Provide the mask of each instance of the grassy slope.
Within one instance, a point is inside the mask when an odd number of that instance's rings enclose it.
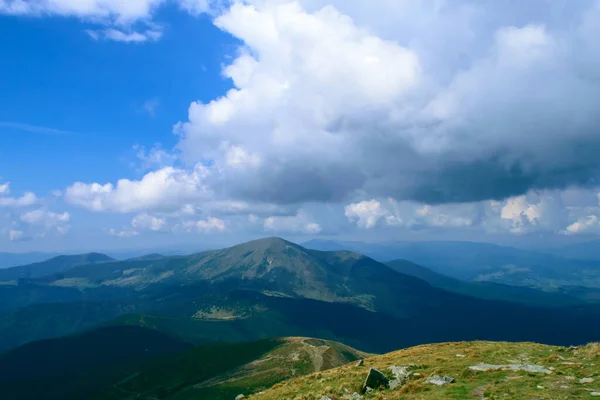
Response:
[[[377,368],[391,378],[389,367],[418,364],[414,371],[421,375],[412,378],[410,382],[402,387],[371,392],[365,399],[417,399],[422,400],[461,399],[535,399],[539,400],[562,399],[589,399],[593,391],[600,392],[600,345],[593,344],[575,349],[548,346],[530,343],[477,342],[455,342],[415,347],[367,359],[362,367],[349,365],[281,383],[261,394],[250,396],[251,400],[277,400],[281,399],[316,400],[325,395],[334,400],[349,392],[359,391],[370,367]],[[480,363],[499,364],[508,364],[516,362],[539,365],[552,370],[551,374],[504,371],[475,372],[468,368]],[[450,376],[456,379],[455,383],[440,387],[424,383],[425,379],[432,375]],[[579,383],[581,378],[593,378],[593,383]]]
[[[241,393],[257,392],[289,378],[336,367],[367,355],[338,343],[314,339],[300,338],[284,338],[237,344],[219,344],[207,346],[200,346],[179,356],[158,362],[114,385],[112,389],[98,396],[98,400],[165,399],[174,400],[229,400]]]
[[[73,336],[58,339],[44,340],[25,345],[0,355],[0,397],[4,400],[46,399],[81,400],[89,394],[102,390],[115,381],[127,376],[145,364],[158,358],[181,353],[191,348],[190,344],[156,331],[135,327],[125,327],[121,326],[100,329]]]

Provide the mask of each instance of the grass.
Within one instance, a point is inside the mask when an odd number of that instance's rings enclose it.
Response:
[[[151,399],[186,400],[231,400],[239,394],[255,393],[269,388],[285,380],[339,366],[369,355],[338,343],[314,339],[293,337],[238,344],[217,344],[197,347],[179,356],[158,362],[113,385],[111,389],[97,397],[98,400],[128,400]]]
[[[319,400],[323,395],[335,400],[354,392],[359,392],[370,367],[376,368],[392,378],[389,367],[416,364],[413,369],[415,374],[408,383],[400,387],[376,391],[366,395],[364,399],[411,399],[415,400],[474,399],[535,399],[539,400],[574,399],[589,399],[593,391],[600,392],[600,344],[594,343],[578,348],[559,347],[528,343],[480,342],[457,342],[419,346],[366,359],[363,367],[358,367],[353,364],[283,382],[261,394],[250,396],[251,400]],[[468,367],[482,363],[499,365],[514,364],[539,365],[551,370],[550,374],[502,370],[474,371]],[[456,379],[454,383],[440,387],[425,383],[426,379],[433,375],[450,376]],[[594,378],[592,383],[579,383],[582,378]]]

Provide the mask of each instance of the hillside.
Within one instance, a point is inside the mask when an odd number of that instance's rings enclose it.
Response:
[[[3,400],[47,399],[78,400],[187,399],[227,400],[233,398],[243,390],[262,390],[284,380],[339,366],[369,355],[338,343],[308,338],[282,338],[235,344],[220,343],[193,347],[188,343],[157,331],[137,327],[115,326],[90,331],[74,336],[31,343],[15,349],[0,356],[0,390]]]
[[[191,400],[230,400],[242,393],[258,392],[284,380],[336,367],[363,358],[369,355],[338,343],[317,339],[293,337],[289,338],[264,340],[257,342],[234,344],[219,344],[208,346],[200,346],[181,355],[158,362],[113,385],[112,389],[98,396],[96,400],[132,400],[141,398]]]
[[[541,400],[570,399],[588,399],[600,395],[600,345],[592,344],[577,348],[554,347],[531,343],[470,342],[455,342],[420,346],[366,359],[363,366],[350,364],[324,372],[286,381],[262,393],[250,396],[249,400],[267,400],[296,399],[300,400],[383,399],[391,400],[398,399],[430,400],[449,399],[463,400],[468,399],[537,399]],[[380,370],[390,381],[389,388],[382,387],[364,395],[359,394],[371,367]],[[441,386],[427,382],[436,376],[440,378],[448,377],[454,382],[445,384],[441,379],[436,380]]]
[[[73,336],[30,343],[0,355],[0,392],[3,400],[50,399],[81,399],[110,385],[115,381],[123,378],[149,362],[163,357],[181,353],[191,348],[191,344],[156,331],[137,327],[115,326],[91,331]]]
[[[483,299],[512,302],[542,307],[550,307],[571,306],[581,304],[587,301],[597,301],[589,291],[600,294],[600,291],[590,289],[586,291],[568,295],[564,293],[551,293],[526,287],[512,286],[491,282],[473,282],[463,281],[446,276],[406,260],[396,260],[385,263],[389,267],[398,272],[424,280],[435,287],[455,293]]]
[[[0,282],[7,283],[21,279],[37,278],[62,272],[79,265],[83,265],[102,262],[113,261],[111,257],[98,253],[90,253],[78,255],[63,255],[54,257],[47,260],[26,265],[3,269],[0,269]]]

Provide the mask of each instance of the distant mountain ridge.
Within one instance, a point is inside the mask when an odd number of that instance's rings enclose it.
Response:
[[[485,243],[450,241],[371,243],[355,242],[342,242],[313,240],[304,244],[309,248],[320,250],[348,250],[358,252],[383,262],[399,259],[409,260],[441,274],[460,280],[493,282],[516,286],[525,286],[542,289],[552,289],[562,286],[579,286],[591,288],[600,288],[600,260],[586,259],[581,255],[580,259],[572,259],[550,254]]]
[[[23,279],[37,278],[62,272],[67,270],[76,266],[110,261],[114,261],[114,259],[106,255],[99,253],[89,253],[77,255],[61,255],[36,263],[8,268],[4,269],[0,269],[0,281],[7,281]]]
[[[0,270],[6,268],[12,267],[34,263],[47,260],[60,254],[52,253],[33,252],[25,253],[12,253],[0,252]]]

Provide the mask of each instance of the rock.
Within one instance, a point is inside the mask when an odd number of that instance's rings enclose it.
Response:
[[[456,354],[456,357],[459,358],[464,358],[467,356],[464,354]]]
[[[246,396],[242,394],[240,394],[234,398],[236,399],[234,400],[242,400],[246,398]]]
[[[600,397],[600,392],[591,392],[591,396],[598,397]]]
[[[537,389],[544,389],[544,386],[538,385],[537,384]]]
[[[349,394],[342,396],[342,399],[353,400],[362,400],[364,397],[359,394],[355,392],[351,394]]]
[[[411,367],[399,366],[391,366],[390,369],[395,379],[389,382],[389,387],[392,389],[404,385],[406,382],[413,374],[409,369]]]
[[[361,391],[363,393],[367,392],[367,388],[378,388],[382,386],[387,388],[389,385],[389,381],[381,372],[374,368],[370,368],[369,372],[366,378]]]
[[[365,390],[365,391],[367,394],[372,392],[373,390],[372,388],[367,386]]]
[[[503,370],[510,370],[515,372],[522,371],[534,373],[543,373],[550,374],[553,372],[547,368],[541,366],[528,364],[517,364],[497,365],[481,363],[477,365],[468,367],[469,369],[477,371]]]
[[[453,378],[448,376],[444,376],[442,377],[438,375],[433,375],[424,382],[432,384],[439,386],[442,386],[453,382],[456,380]]]
[[[355,364],[356,367],[360,367],[364,365],[364,361],[365,360],[361,359]]]
[[[332,399],[326,396],[322,396],[319,400],[330,400]]]
[[[579,380],[579,383],[585,384],[586,383],[593,383],[594,381],[594,379],[592,378],[583,378]]]

